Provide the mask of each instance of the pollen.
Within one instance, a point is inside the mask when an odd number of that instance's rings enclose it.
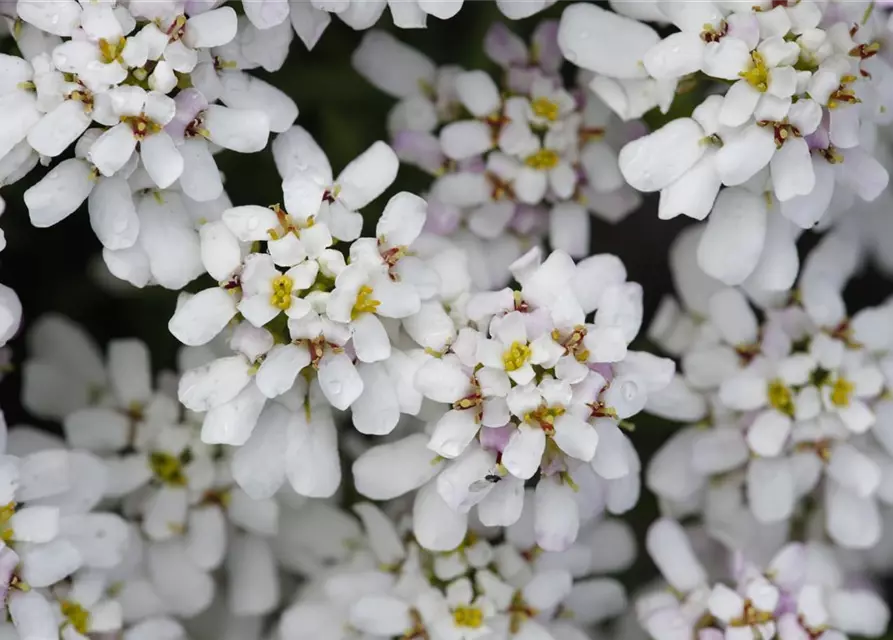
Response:
[[[274,307],[284,311],[290,308],[292,301],[292,293],[293,281],[291,277],[283,274],[272,279],[272,287],[273,291],[270,300],[270,304]]]
[[[548,170],[553,168],[559,163],[559,155],[554,151],[547,149],[540,149],[540,150],[526,158],[524,163],[528,166],[538,170]]]
[[[79,604],[68,600],[63,600],[60,605],[62,614],[66,619],[65,624],[70,624],[76,631],[82,635],[86,635],[90,627],[90,612]]]
[[[757,610],[751,601],[747,600],[745,603],[743,614],[741,617],[733,619],[729,622],[729,626],[736,627],[752,627],[773,621],[773,613]]]
[[[768,389],[768,396],[769,404],[780,412],[793,417],[794,411],[793,397],[790,389],[780,380],[776,379],[769,382]]]
[[[126,40],[123,36],[115,41],[111,41],[104,39],[100,39],[98,43],[102,61],[108,64],[121,60],[121,54],[126,45]]]
[[[361,313],[374,313],[380,305],[380,301],[376,300],[371,297],[373,294],[373,289],[367,285],[364,285],[359,288],[354,306],[351,313],[351,318],[356,319]]]
[[[769,70],[766,66],[762,56],[758,51],[751,52],[752,66],[748,71],[739,72],[739,76],[745,80],[759,92],[766,92],[768,88],[769,76]]]
[[[556,121],[560,114],[560,108],[557,103],[544,97],[541,97],[534,100],[531,104],[531,109],[536,116],[552,122]]]
[[[531,348],[526,344],[516,341],[503,353],[502,357],[505,370],[510,372],[518,370],[526,364],[531,355]]]
[[[832,386],[830,397],[831,403],[838,407],[844,407],[849,406],[851,397],[855,387],[853,383],[843,378],[838,378]]]
[[[456,626],[478,629],[483,625],[483,613],[479,607],[459,606],[454,611],[453,616]]]
[[[14,533],[13,529],[10,525],[10,520],[15,513],[17,505],[16,502],[12,501],[0,508],[0,538],[3,542],[8,543],[14,538]]]
[[[542,406],[534,411],[526,413],[524,417],[525,422],[538,426],[548,435],[554,435],[554,424],[556,419],[564,414],[566,410],[562,407],[548,407]]]
[[[164,484],[174,487],[183,487],[187,485],[187,480],[183,470],[183,464],[180,458],[165,452],[151,452],[149,462],[150,467],[157,480]]]
[[[121,121],[130,125],[134,136],[137,140],[141,140],[148,136],[159,132],[163,128],[143,113],[138,116],[122,116]]]

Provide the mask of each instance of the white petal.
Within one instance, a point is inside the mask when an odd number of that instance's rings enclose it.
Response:
[[[224,289],[218,288],[212,288],[200,292],[179,305],[168,325],[170,332],[183,344],[194,346],[205,344],[215,337],[226,326],[236,313],[236,306],[234,297]]]
[[[236,536],[227,555],[227,563],[229,583],[228,596],[229,611],[238,616],[254,616],[268,613],[279,604],[280,595],[279,578],[276,561],[269,543],[262,537],[244,534]]]
[[[29,130],[27,140],[34,150],[43,155],[54,157],[58,156],[86,130],[91,121],[90,116],[85,112],[84,104],[76,100],[65,100],[64,102],[44,116],[36,125]]]
[[[171,136],[164,131],[161,131],[144,139],[140,145],[140,153],[143,164],[148,174],[158,187],[164,189],[173,184],[183,173],[184,161]]]
[[[190,17],[186,24],[184,36],[184,40],[187,45],[194,49],[218,47],[228,43],[236,36],[238,19],[235,11],[230,7],[223,7]]]
[[[42,594],[36,591],[14,592],[9,595],[9,613],[15,626],[14,638],[22,638],[28,640],[56,640],[59,636],[59,630],[55,612]],[[42,4],[36,2],[32,4]]]
[[[353,343],[357,357],[360,361],[369,363],[381,361],[390,357],[391,349],[391,343],[383,325],[376,315],[372,313],[361,313],[351,324],[353,335]]]
[[[211,104],[204,112],[202,122],[211,142],[228,149],[242,153],[251,153],[259,151],[265,148],[268,141],[270,129],[269,119],[266,113],[254,110],[232,109],[223,106]]]
[[[636,189],[647,192],[663,189],[684,175],[702,156],[706,147],[702,140],[704,133],[700,126],[691,118],[680,118],[671,122],[652,133],[629,143],[622,148],[618,160],[621,171],[627,182]]]
[[[558,44],[565,58],[575,65],[594,71],[598,74],[616,78],[644,78],[647,74],[641,62],[648,51],[660,41],[659,37],[653,29],[645,24],[592,5],[581,3],[569,6],[562,14],[558,35]]]
[[[363,390],[363,382],[350,359],[345,353],[325,355],[320,363],[318,377],[320,385],[327,399],[336,409],[343,410],[347,408],[359,397]]]
[[[228,444],[236,446],[244,444],[248,440],[267,399],[259,390],[255,384],[248,384],[233,400],[213,408],[206,414],[202,426],[201,436],[203,441],[209,444]]]
[[[56,166],[39,182],[24,193],[24,201],[27,206],[32,224],[37,227],[49,227],[62,220],[72,213],[86,200],[94,185],[90,167],[87,163],[77,159],[68,159]]]
[[[374,636],[393,636],[400,635],[407,629],[412,627],[409,604],[403,600],[391,595],[380,594],[382,595],[364,595],[350,607],[349,622],[353,627],[367,634]]]
[[[776,152],[776,147],[771,127],[761,127],[754,124],[747,127],[741,132],[728,139],[716,154],[715,159],[717,172],[725,185],[732,186],[741,185],[749,180],[768,164]]]
[[[826,487],[826,526],[828,534],[835,543],[843,547],[853,549],[868,549],[877,544],[881,536],[881,521],[877,503],[874,498],[862,498],[834,482],[827,482]]]
[[[130,125],[126,123],[120,123],[103,133],[93,144],[88,151],[87,158],[103,175],[108,176],[114,175],[117,171],[123,168],[135,150],[137,142]]]
[[[672,587],[683,593],[688,593],[707,584],[707,574],[693,549],[690,541],[683,528],[676,521],[662,517],[649,527],[646,538],[646,546],[648,553],[657,566],[663,576]]]
[[[399,164],[399,160],[393,150],[386,144],[380,141],[375,143],[360,155],[349,163],[339,175],[336,181],[341,188],[339,199],[351,210],[355,211],[361,209],[381,194],[395,179]]]
[[[414,434],[396,442],[374,446],[357,458],[353,465],[353,474],[357,488],[360,494],[374,500],[388,500],[404,494],[421,486],[440,472],[441,468],[436,462],[436,457],[427,447],[428,438],[422,434]]]
[[[794,484],[789,462],[785,459],[758,458],[750,462],[747,472],[747,494],[751,509],[757,520],[763,523],[779,522],[790,517],[793,511],[794,503]]]
[[[502,462],[513,476],[523,479],[527,479],[533,476],[539,468],[545,445],[545,435],[540,428],[522,424],[512,435],[503,452]]]
[[[202,367],[188,371],[182,376],[179,383],[178,396],[181,402],[188,408],[194,411],[202,412],[231,400],[247,385],[250,380],[248,364],[241,355],[217,359]]]
[[[459,73],[454,80],[457,97],[473,116],[482,118],[493,113],[500,107],[501,99],[498,88],[492,79],[486,72],[477,70]]]
[[[462,454],[477,434],[480,427],[475,410],[460,410],[454,409],[447,412],[436,424],[427,447],[439,455],[448,458],[454,458]]]
[[[276,492],[285,480],[286,468],[286,443],[289,420],[289,412],[279,403],[268,403],[258,418],[256,426],[247,442],[233,454],[232,473],[235,480],[249,496],[257,500],[269,498]]]
[[[363,381],[363,393],[352,403],[352,417],[355,428],[361,433],[372,435],[385,435],[391,432],[396,426],[400,416],[400,406],[395,386],[384,363],[359,363],[357,369]]]
[[[770,169],[775,193],[779,201],[783,202],[798,196],[804,196],[810,194],[815,187],[816,178],[808,145],[803,138],[794,137],[785,141],[781,148],[776,151],[770,162]]]
[[[386,32],[377,30],[371,30],[365,34],[359,46],[354,52],[351,59],[354,69],[377,88],[396,98],[404,98],[417,95],[423,82],[432,87],[435,82],[436,69],[433,62],[415,49],[404,44]]]
[[[535,492],[534,496],[536,542],[543,550],[560,552],[565,550],[576,540],[579,527],[579,513],[572,488],[561,481],[557,475],[541,478]],[[525,594],[535,587],[532,581],[525,588]],[[558,598],[560,591],[552,592],[552,597]]]
[[[433,551],[448,551],[456,548],[465,537],[467,529],[467,514],[458,513],[449,508],[439,494],[434,483],[429,483],[420,489],[415,498],[412,517],[414,535],[419,544],[424,548]]]
[[[88,204],[91,226],[102,244],[107,248],[113,250],[125,249],[134,245],[139,233],[139,221],[129,185],[123,177],[116,176],[97,181],[88,198]]]
[[[762,196],[739,189],[724,189],[717,199],[698,247],[698,263],[706,273],[729,285],[741,284],[754,269],[762,251],[765,238],[767,209],[765,200]]]
[[[677,32],[663,39],[658,44],[647,51],[642,61],[649,75],[658,79],[676,79],[701,69],[706,44],[697,32]]]
[[[464,160],[484,153],[493,147],[491,130],[486,123],[475,120],[462,120],[447,125],[441,130],[440,141],[443,152],[447,157],[456,160]]]

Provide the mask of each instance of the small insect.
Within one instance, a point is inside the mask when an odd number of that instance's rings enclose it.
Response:
[[[484,490],[501,480],[502,476],[495,474],[487,474],[484,479],[476,481],[470,485],[470,489],[475,492]]]

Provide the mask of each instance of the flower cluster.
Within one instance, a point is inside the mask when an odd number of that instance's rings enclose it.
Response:
[[[371,499],[389,499],[421,486],[415,499],[414,534],[425,548],[450,549],[464,538],[470,509],[477,505],[477,517],[487,526],[511,526],[521,518],[533,520],[537,545],[547,550],[562,551],[575,541],[580,525],[605,510],[620,514],[635,506],[639,495],[639,457],[622,429],[644,406],[649,394],[665,388],[673,376],[673,362],[627,349],[641,323],[641,288],[625,281],[625,269],[613,255],[596,255],[575,265],[568,255],[557,251],[541,262],[536,248],[512,270],[522,289],[473,294],[465,309],[473,326],[461,328],[453,339],[427,345],[414,379],[417,390],[440,408],[431,407],[427,437],[415,433],[397,442],[375,446],[358,458],[352,469],[358,491]],[[537,480],[536,491],[524,491],[526,482]],[[406,471],[388,475],[387,467]],[[593,322],[584,320],[594,310]]]
[[[877,544],[881,536],[879,505],[891,501],[886,476],[893,462],[888,431],[891,336],[890,329],[893,311],[889,304],[866,308],[849,317],[841,295],[855,251],[840,234],[831,234],[811,254],[804,267],[796,293],[780,306],[766,308],[762,324],[740,291],[722,287],[707,298],[706,319],[697,323],[667,305],[651,334],[680,353],[681,373],[677,384],[696,396],[685,419],[701,421],[695,426],[678,432],[655,458],[649,471],[649,486],[679,513],[702,511],[709,528],[733,540],[735,548],[746,549],[749,535],[770,546],[779,536],[756,534],[765,525],[786,537],[787,529],[815,526],[815,518],[823,518],[828,535],[840,546],[866,549]],[[742,491],[752,515],[748,518],[738,508]]]
[[[734,558],[730,581],[733,586],[712,580],[710,574],[697,557],[685,530],[674,520],[660,519],[648,530],[646,547],[670,588],[644,593],[635,603],[636,613],[643,627],[654,640],[688,637],[710,640],[745,638],[796,640],[804,638],[845,639],[849,633],[867,638],[883,635],[889,620],[889,609],[882,599],[869,588],[847,584],[840,567],[821,545],[786,544],[767,564],[755,564],[741,557]]]
[[[34,490],[20,481],[5,518],[8,534],[3,537],[24,560],[11,586],[46,587],[49,603],[62,609],[63,638],[126,630],[127,637],[180,638],[185,633],[175,618],[192,618],[206,610],[224,591],[229,612],[247,619],[269,613],[279,604],[280,592],[274,552],[276,536],[289,528],[277,500],[253,500],[232,481],[227,450],[201,442],[199,424],[176,402],[176,377],[172,372],[159,376],[157,389],[153,383],[148,350],[144,343],[129,338],[110,342],[106,358],[80,327],[58,316],[39,319],[31,335],[31,354],[24,368],[24,400],[34,414],[61,419],[66,440],[57,442],[23,426],[9,435],[36,452],[21,460],[18,476],[43,480]],[[64,478],[51,457],[69,456],[73,474],[80,479],[63,498],[51,498]],[[22,626],[10,599],[12,617],[22,638],[56,638]],[[45,557],[42,549],[57,536],[67,540],[70,528],[73,543]],[[78,515],[100,501],[119,514]],[[225,590],[218,589],[213,571],[225,568]],[[24,556],[17,541],[41,543]],[[42,520],[28,519],[29,512],[45,513]],[[19,531],[18,520],[37,528]],[[29,505],[17,512],[16,503],[26,499]],[[65,625],[83,635],[67,636]],[[43,464],[37,471],[27,471],[31,464]],[[61,519],[49,510],[63,510]],[[77,561],[79,549],[85,560]]]
[[[487,29],[482,50],[499,74],[439,62],[375,26],[387,8],[397,28],[420,28],[457,15],[463,0],[17,0],[0,4],[0,187],[27,180],[21,205],[36,228],[52,226],[85,206],[115,293],[156,284],[168,289],[167,332],[178,341],[175,368],[153,341],[116,337],[100,345],[72,319],[36,308],[22,349],[14,341],[29,299],[0,284],[0,370],[21,355],[21,405],[27,415],[59,429],[0,425],[0,637],[24,640],[641,640],[833,640],[884,635],[891,615],[874,584],[893,562],[893,298],[858,307],[843,292],[866,264],[889,274],[893,260],[888,185],[893,74],[888,7],[831,0],[577,3],[559,7],[520,36],[499,22]],[[359,42],[344,69],[395,99],[377,141],[339,168],[310,132],[317,118],[347,146],[356,141],[321,100],[303,128],[293,98],[267,80],[286,63],[295,34],[311,50],[335,16],[360,34],[330,34]],[[661,262],[620,259],[624,249],[593,231],[590,215],[617,224],[656,191],[657,218],[696,218],[673,242],[667,261],[677,295],[665,295],[651,319],[641,267]],[[232,204],[217,153],[257,154],[269,148],[282,189]],[[632,607],[618,576],[637,560],[637,535],[620,517],[641,503],[643,470],[661,515],[640,538],[663,580],[644,585],[640,566],[623,578],[637,590]],[[524,19],[556,4],[554,0],[494,0],[508,19]],[[428,174],[422,196],[401,189],[401,165]],[[797,244],[812,229],[827,232],[801,262]],[[662,435],[642,413],[683,425]],[[637,250],[648,252],[650,229],[635,229]]]
[[[875,200],[888,184],[888,170],[873,156],[871,143],[878,125],[888,124],[889,77],[893,69],[878,53],[887,18],[859,3],[767,2],[744,5],[706,2],[659,10],[679,31],[661,39],[655,31],[639,22],[587,5],[576,5],[564,13],[558,41],[568,59],[605,77],[590,86],[622,116],[638,100],[650,107],[660,104],[663,86],[671,91],[694,73],[698,82],[714,82],[723,89],[706,97],[687,118],[676,118],[651,134],[627,144],[620,152],[620,169],[629,184],[643,192],[660,191],[659,217],[670,218],[683,214],[702,220],[710,214],[707,230],[698,249],[699,264],[709,274],[730,285],[741,284],[756,268],[793,244],[792,232],[781,242],[768,218],[780,212],[786,227],[809,228],[822,218],[836,200]],[[790,288],[796,273],[786,273],[771,284],[774,291]],[[621,39],[624,43],[622,56],[599,55]],[[654,102],[647,102],[642,93],[649,93]]]
[[[579,259],[589,254],[590,213],[616,221],[637,207],[640,199],[623,183],[614,146],[624,135],[607,107],[593,95],[575,88],[567,89],[559,73],[562,61],[556,40],[558,25],[554,20],[541,22],[529,47],[502,24],[493,25],[485,38],[485,51],[505,72],[501,88],[484,70],[467,71],[453,66],[437,68],[431,60],[382,32],[370,31],[352,57],[356,69],[378,88],[401,100],[388,115],[393,147],[402,160],[435,176],[429,195],[430,213],[426,230],[452,238],[475,257],[475,282],[483,289],[506,285],[509,264],[547,235],[552,247]]]
[[[588,552],[574,558],[569,554],[530,554],[511,538],[500,542],[470,532],[457,548],[447,553],[434,553],[421,549],[380,510],[368,502],[353,507],[366,529],[354,552],[317,576],[301,589],[294,603],[284,611],[278,626],[282,640],[297,640],[313,637],[361,638],[365,636],[441,640],[586,637],[584,629],[622,612],[626,606],[626,592],[617,580],[592,575],[600,571],[621,569],[632,559],[625,551],[632,542],[628,529],[614,530],[615,540],[606,537],[609,521],[590,532]],[[601,542],[606,548],[595,553],[604,554],[609,550],[620,555],[603,564],[591,554]]]
[[[218,217],[228,203],[213,155],[219,147],[249,154],[265,148],[271,131],[283,131],[293,123],[298,113],[293,101],[276,88],[241,71],[258,66],[264,55],[244,39],[251,25],[239,19],[230,6],[202,12],[173,1],[145,4],[83,3],[67,0],[48,4],[38,1],[17,3],[14,33],[22,57],[2,54],[0,99],[5,117],[0,128],[0,161],[4,165],[3,183],[11,183],[27,175],[39,161],[46,165],[73,146],[75,155],[58,163],[24,196],[33,226],[44,227],[56,224],[87,202],[91,225],[104,248],[103,255],[110,272],[138,287],[154,282],[177,290],[201,273],[196,226],[199,220]]]
[[[254,2],[242,0],[246,14],[259,29],[266,29],[285,22],[290,17],[294,29],[308,49],[312,49],[331,22],[332,13],[354,30],[365,30],[376,25],[387,7],[389,8],[394,25],[401,28],[425,28],[429,16],[441,20],[452,18],[461,10],[465,0],[347,0],[333,2],[329,0],[311,0],[305,3],[293,3],[282,0],[264,0]],[[499,9],[507,18],[516,20],[531,16],[553,4],[557,0],[494,0]]]

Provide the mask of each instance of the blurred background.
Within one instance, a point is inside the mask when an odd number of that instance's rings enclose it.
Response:
[[[47,171],[36,168],[24,181],[2,189],[7,208],[0,221],[9,245],[0,255],[0,281],[17,291],[24,309],[23,328],[12,342],[12,369],[0,386],[0,402],[9,424],[36,424],[50,429],[59,428],[30,417],[21,406],[19,366],[26,353],[24,335],[32,321],[50,311],[62,313],[84,326],[100,344],[117,337],[139,337],[149,345],[156,370],[175,368],[178,343],[166,330],[178,293],[158,287],[137,289],[106,274],[100,255],[101,247],[90,227],[85,207],[49,229],[32,229],[21,194]],[[363,36],[335,18],[312,53],[295,37],[288,60],[281,70],[271,75],[259,69],[252,72],[288,93],[301,109],[296,123],[307,129],[327,153],[335,174],[376,140],[387,140],[386,117],[395,100],[372,87],[351,68],[350,58]],[[662,297],[674,291],[667,257],[672,240],[690,221],[680,218],[668,222],[657,219],[657,196],[648,196],[641,208],[616,225],[593,219],[591,252],[616,254],[625,262],[630,280],[642,283],[645,293],[646,328]],[[498,77],[498,68],[483,54],[482,43],[486,31],[495,21],[504,21],[526,39],[540,20],[560,18],[563,2],[538,15],[518,22],[507,21],[492,2],[467,2],[458,15],[445,24],[430,17],[427,30],[399,30],[392,27],[387,11],[378,26],[429,56],[436,64],[457,64],[469,69],[485,69]],[[281,202],[281,182],[269,150],[249,155],[223,152],[216,158],[227,179],[226,189],[233,205],[252,204],[267,205]],[[870,269],[850,285],[847,294],[850,310],[881,302],[893,292],[890,281]],[[639,415],[632,436],[644,463],[678,425]],[[431,179],[418,170],[403,166],[393,187],[365,210],[370,231],[388,197],[399,190],[425,191]],[[653,497],[644,490],[641,503],[628,518],[641,536],[658,511]],[[641,557],[626,579],[631,584],[639,584],[653,572],[647,560]],[[801,240],[801,257],[817,239],[808,232]],[[187,287],[195,292],[212,283],[207,275]],[[668,117],[649,113],[651,125]],[[9,38],[0,47],[10,47]]]

